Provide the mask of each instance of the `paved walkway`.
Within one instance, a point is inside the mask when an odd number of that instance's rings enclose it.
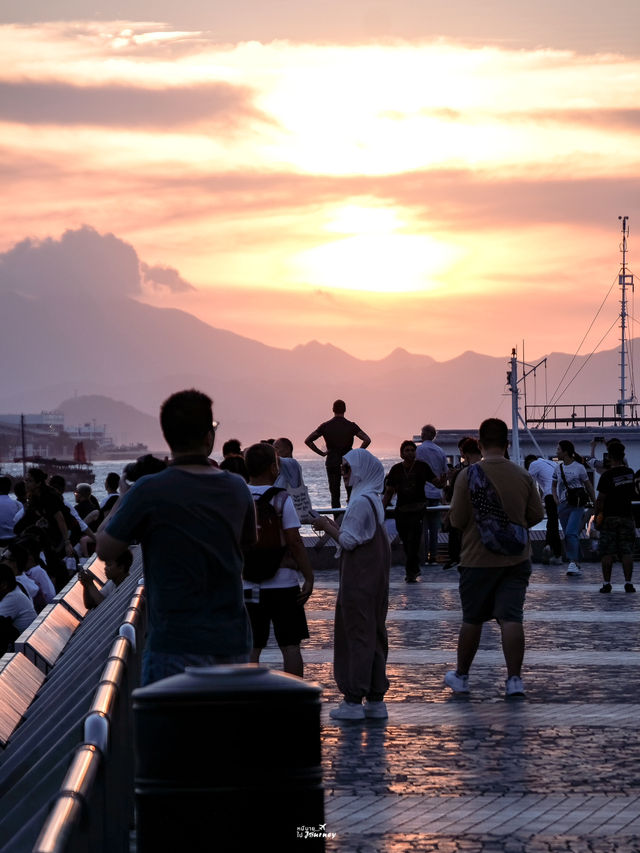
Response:
[[[471,694],[457,698],[441,683],[446,670],[454,666],[459,614],[456,572],[443,572],[439,566],[424,568],[420,584],[405,585],[402,567],[393,567],[388,625],[390,640],[388,722],[337,723],[327,713],[339,699],[332,676],[332,633],[337,571],[320,571],[308,611],[311,639],[304,644],[306,677],[323,685],[322,736],[326,812],[327,850],[354,853],[417,851],[503,851],[509,853],[553,851],[640,852],[640,594],[624,594],[620,565],[614,567],[614,591],[609,595],[599,594],[600,568],[584,563],[582,578],[566,577],[564,567],[535,565],[525,612],[527,647],[523,676],[528,697],[505,700],[503,692],[505,674],[497,626],[487,624],[471,676]],[[280,667],[278,649],[265,650],[263,663]]]

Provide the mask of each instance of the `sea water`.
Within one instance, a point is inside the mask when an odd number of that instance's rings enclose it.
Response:
[[[311,501],[313,506],[319,509],[330,508],[331,504],[326,473],[324,458],[318,456],[317,458],[298,458],[302,468],[304,481],[308,488]],[[92,462],[95,479],[91,489],[100,503],[106,496],[104,482],[107,474],[111,472],[122,474],[127,464],[134,462],[134,458],[128,460],[103,460]],[[13,476],[22,476],[23,471],[22,463],[4,463],[1,472]],[[386,474],[393,464],[400,461],[400,457],[379,456]],[[65,497],[69,503],[76,503],[73,492],[66,492]],[[346,492],[342,485],[341,502],[344,507],[346,501]],[[215,457],[216,461],[220,462],[221,458]]]

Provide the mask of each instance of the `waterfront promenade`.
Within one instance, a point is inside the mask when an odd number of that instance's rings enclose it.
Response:
[[[406,585],[402,566],[392,568],[389,624],[389,720],[347,723],[330,720],[328,711],[339,699],[332,676],[332,631],[338,572],[333,568],[317,572],[316,589],[307,607],[311,639],[304,643],[305,675],[323,685],[322,738],[326,814],[327,852],[358,853],[417,851],[501,851],[511,853],[640,851],[640,594],[624,594],[621,567],[614,566],[614,589],[610,595],[599,594],[600,565],[583,563],[583,577],[566,577],[566,567],[535,564],[525,612],[527,647],[523,676],[528,697],[505,700],[503,693],[505,673],[497,626],[487,624],[471,676],[471,694],[457,698],[441,683],[446,670],[455,666],[455,649],[460,617],[456,571],[442,571],[440,566],[424,568],[420,584]],[[279,669],[281,658],[272,638],[261,662]]]

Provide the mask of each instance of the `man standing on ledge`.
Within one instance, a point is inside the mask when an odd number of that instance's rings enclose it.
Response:
[[[469,671],[479,645],[483,623],[495,618],[501,629],[503,651],[507,667],[506,696],[524,695],[521,672],[525,643],[523,624],[523,609],[526,590],[531,571],[529,538],[519,553],[506,555],[489,550],[482,542],[469,491],[469,472],[476,465],[461,470],[456,479],[450,511],[451,524],[462,531],[459,590],[463,613],[463,620],[459,635],[457,655],[457,669],[446,672],[445,683],[456,693],[469,693]],[[529,529],[545,517],[537,486],[527,471],[504,457],[508,442],[508,427],[502,420],[491,418],[482,423],[479,430],[479,443],[484,458],[478,464],[496,493],[511,522]]]
[[[337,399],[333,404],[334,417],[330,420],[323,423],[305,439],[305,444],[317,454],[326,458],[325,462],[330,493],[332,509],[341,507],[340,498],[341,468],[343,456],[353,448],[353,443],[355,436],[362,441],[361,448],[367,448],[371,441],[370,437],[354,422],[347,420],[345,416],[346,408],[345,402]],[[325,439],[326,451],[322,450],[316,446],[315,441],[321,437]],[[347,501],[351,488],[347,487]]]
[[[209,459],[215,436],[211,399],[197,390],[185,390],[170,396],[160,409],[160,425],[172,455],[172,462],[164,471],[140,478],[120,499],[97,534],[97,555],[105,561],[113,561],[135,540],[141,542],[149,620],[149,629],[143,660],[142,685],[182,672],[188,666],[248,662],[252,645],[250,625],[244,602],[242,578],[243,560],[242,547],[256,542],[255,506],[250,491],[241,477],[213,466]]]

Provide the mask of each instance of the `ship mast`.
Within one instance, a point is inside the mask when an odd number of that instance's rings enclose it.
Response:
[[[622,224],[622,240],[621,244],[622,266],[619,275],[619,285],[621,289],[621,301],[620,324],[621,334],[620,357],[620,398],[617,405],[617,413],[620,417],[621,426],[626,424],[626,406],[633,401],[633,397],[626,398],[626,326],[627,312],[626,287],[634,288],[633,275],[628,273],[626,260],[627,250],[627,238],[629,233],[628,216],[618,216]]]

